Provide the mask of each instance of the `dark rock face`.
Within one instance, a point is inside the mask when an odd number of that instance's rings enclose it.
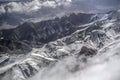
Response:
[[[0,45],[0,52],[9,52],[10,51],[8,47]]]
[[[5,63],[9,61],[9,57],[7,56],[0,56],[0,66],[5,64]]]
[[[90,48],[89,48],[85,46],[84,45],[81,49],[81,52],[80,50],[79,55],[92,56],[96,54],[97,54],[97,50]]]
[[[21,25],[14,29],[3,31],[4,38],[7,39],[20,40],[35,41],[44,43],[52,41],[57,39],[63,37],[72,33],[76,30],[76,26],[87,23],[89,22],[90,18],[93,15],[91,14],[84,14],[80,13],[78,14],[71,14],[69,17],[65,16],[61,18],[56,18],[53,20],[49,20],[36,23],[28,22],[25,23]],[[9,32],[9,36],[8,34]]]
[[[23,42],[10,40],[0,39],[0,52],[9,52],[15,50],[21,50],[23,52],[27,52],[31,51],[32,48],[25,43]]]

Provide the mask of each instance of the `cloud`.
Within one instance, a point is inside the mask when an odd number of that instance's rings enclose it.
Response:
[[[5,13],[6,12],[3,6],[0,6],[0,14],[3,13]]]
[[[43,0],[45,1],[37,0],[25,0],[29,2],[25,2],[22,1],[18,2],[12,2],[0,5],[0,12],[3,13],[4,13],[5,11],[10,12],[27,13],[25,14],[31,13],[36,11],[40,11],[38,10],[48,8],[52,10],[54,9],[55,10],[56,8],[56,11],[61,10],[61,12],[67,10],[68,12],[73,11],[78,11],[89,12],[98,11],[98,13],[100,9],[100,11],[102,10],[104,11],[105,10],[107,11],[114,8],[120,7],[119,4],[120,6],[120,1],[118,0]]]
[[[48,1],[50,0],[45,1],[33,0],[34,1],[24,3],[20,2],[12,2],[5,4],[4,4],[0,6],[0,11],[3,12],[7,11],[8,12],[14,12],[27,13],[39,10],[40,9],[43,7],[49,8],[53,8],[64,5],[69,5],[71,1],[72,0],[60,0],[50,1],[52,0]]]
[[[50,67],[51,68],[46,68],[40,71],[38,71],[40,72],[29,80],[57,80],[55,79],[60,80],[118,80],[120,79],[119,77],[120,71],[119,73],[120,69],[120,61],[119,57],[117,57],[109,58],[111,59],[107,61],[103,58],[107,57],[101,56],[103,57],[98,57],[90,59],[91,61],[87,63],[77,62],[77,60],[73,57],[69,57],[66,59],[59,62],[52,68]],[[76,72],[71,72],[71,70],[73,67],[74,69],[76,65],[80,65],[79,69],[81,70],[77,70]]]

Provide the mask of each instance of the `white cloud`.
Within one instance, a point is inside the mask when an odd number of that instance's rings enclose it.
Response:
[[[3,6],[0,6],[0,14],[3,13],[5,13],[5,10]]]
[[[99,13],[99,10],[102,11],[104,10],[105,12],[105,10],[108,11],[111,9],[113,9],[112,7],[116,8],[118,6],[116,5],[109,5],[109,1],[108,3],[105,3],[109,0],[100,1],[102,0],[94,1],[96,0],[43,0],[45,1],[37,0],[32,0],[34,1],[24,3],[20,2],[13,2],[3,5],[0,6],[0,10],[1,14],[3,11],[3,13],[5,12],[4,7],[7,6],[8,6],[8,11],[10,12],[14,12],[25,13],[27,14],[31,12],[31,13],[39,10],[39,9],[43,10],[41,9],[45,8],[43,9],[48,8],[51,10],[53,9],[57,11],[58,11],[58,7],[61,11],[62,12],[66,10],[69,12],[72,11],[79,11],[88,12],[92,12],[96,11],[96,12],[98,11]],[[112,4],[111,2],[110,4]],[[10,6],[12,7],[9,7]],[[59,8],[60,7],[62,8]]]
[[[43,2],[42,6],[46,7],[50,7],[55,8],[57,6],[55,1],[45,1],[47,2]]]
[[[11,2],[7,4],[0,6],[0,12],[5,12],[5,9],[3,8],[7,7],[9,12],[18,12],[23,13],[35,11],[41,9],[43,7],[53,8],[63,5],[64,6],[65,4],[65,6],[70,4],[72,1],[73,0],[62,0],[48,1],[50,0],[45,1],[33,0],[32,2],[28,2],[24,3],[18,2],[19,3],[15,2]]]

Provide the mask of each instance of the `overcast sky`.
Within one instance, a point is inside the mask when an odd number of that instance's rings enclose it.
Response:
[[[116,9],[120,7],[120,0],[74,0],[73,3],[75,3],[71,5],[73,5],[77,4],[78,9],[83,10],[84,11],[85,9],[85,11],[88,10],[92,12],[93,11],[100,11],[98,10],[102,11],[101,10],[107,11],[105,10]],[[78,6],[79,6],[79,7],[78,8]],[[81,7],[83,8],[80,8]]]

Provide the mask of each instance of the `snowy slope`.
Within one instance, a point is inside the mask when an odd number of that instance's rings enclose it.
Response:
[[[97,48],[98,51],[96,55],[92,57],[87,57],[85,61],[82,60],[83,57],[81,57],[78,59],[76,59],[76,56],[70,56],[64,59],[59,61],[52,69],[48,67],[46,70],[46,68],[41,70],[37,75],[30,79],[31,80],[51,80],[86,80],[118,80],[120,79],[119,74],[120,76],[120,46],[119,29],[120,25],[119,22],[119,18],[114,18],[110,20],[105,20],[104,22],[102,17],[102,24],[96,26],[99,26],[99,30],[97,27],[97,30],[93,28],[89,35],[86,36],[89,36],[85,38],[87,38],[87,44],[91,45],[93,49],[93,47]],[[76,33],[75,34],[79,32],[85,30],[86,32],[87,28],[86,27],[88,26],[88,28],[93,27],[96,22],[90,24],[85,27],[85,29],[76,31]],[[80,49],[82,45],[83,44],[80,44],[75,50],[79,47]],[[75,69],[73,68],[78,69],[74,72],[75,71],[71,71]],[[102,44],[102,43],[104,44],[99,47],[100,43]],[[85,33],[89,33],[88,31]],[[75,44],[75,43],[76,42],[72,43]],[[72,45],[71,45],[72,47],[74,46]],[[84,45],[85,47],[85,44]]]

